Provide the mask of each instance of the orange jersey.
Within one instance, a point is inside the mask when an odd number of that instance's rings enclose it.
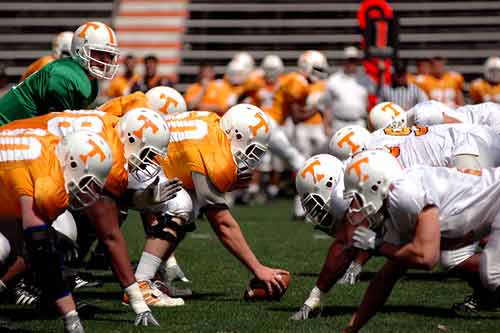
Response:
[[[184,98],[187,104],[189,105],[200,92],[202,88],[202,85],[199,83],[194,83],[188,87],[184,95]]]
[[[30,65],[28,67],[25,72],[22,76],[20,81],[22,82],[22,81],[26,80],[29,76],[38,71],[46,65],[51,62],[55,60],[57,60],[51,55],[47,56],[45,56],[40,58],[34,62]]]
[[[295,72],[294,72],[283,75],[279,80],[279,84],[273,101],[273,105],[269,113],[271,117],[276,120],[278,124],[283,125],[289,113],[289,106],[293,103],[305,104],[306,98],[309,92],[309,84],[304,76]]]
[[[165,173],[168,178],[179,178],[186,189],[190,190],[194,188],[192,173],[196,172],[204,175],[208,178],[218,191],[223,193],[230,191],[237,179],[237,167],[232,154],[230,140],[219,125],[220,118],[216,113],[200,111],[192,111],[165,117],[171,134],[168,149],[168,156],[160,162]]]
[[[140,76],[138,74],[134,74],[131,78],[127,78],[122,75],[115,77],[110,83],[109,87],[106,92],[107,96],[112,98],[124,96],[130,94],[130,89],[134,84],[140,80]]]
[[[424,90],[430,99],[439,101],[448,105],[452,107],[456,107],[456,98],[459,93],[463,90],[464,86],[464,79],[462,75],[458,73],[454,72],[447,72],[440,78],[436,78],[432,76],[425,76],[420,83],[416,83]]]
[[[315,105],[310,105],[313,107],[317,107],[317,103],[319,100],[321,95],[325,92],[326,88],[326,82],[324,81],[320,81],[315,83],[314,83],[309,86],[309,91],[308,100],[312,100]],[[302,123],[314,125],[322,124],[323,120],[320,112],[316,112],[316,113],[306,120]]]
[[[3,125],[0,129],[0,187],[3,191],[0,191],[0,219],[6,221],[22,219],[19,200],[23,195],[33,198],[36,212],[45,222],[50,223],[67,209],[68,203],[68,196],[65,188],[63,171],[55,152],[55,147],[59,141],[58,137],[51,135],[44,130],[30,129],[8,130]]]
[[[122,144],[114,127],[118,118],[100,111],[83,110],[81,111],[75,111],[53,112],[42,116],[14,121],[2,127],[6,129],[18,129],[27,128],[44,130],[60,138],[78,130],[89,130],[102,136],[111,148],[113,160],[113,164],[105,184],[105,190],[117,198],[121,196],[128,186],[128,174],[126,168],[126,162],[124,156],[124,149]]]
[[[151,108],[146,96],[143,92],[136,92],[127,96],[117,97],[112,99],[107,102],[99,107],[98,110],[99,110],[117,117],[121,117],[127,112],[133,109],[138,108]]]
[[[493,102],[500,103],[500,83],[496,84],[492,84],[487,81],[483,79],[476,79],[471,83],[469,92],[470,96],[474,103]]]
[[[206,89],[206,91],[201,101],[201,105],[211,105],[216,106],[222,110],[226,111],[232,106],[236,103],[237,97],[232,86],[224,79],[218,79],[220,80],[215,80],[209,83]]]

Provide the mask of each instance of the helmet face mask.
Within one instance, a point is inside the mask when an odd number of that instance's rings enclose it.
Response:
[[[155,177],[159,174],[162,169],[160,164],[158,163],[157,158],[165,158],[166,154],[159,150],[154,147],[146,146],[140,150],[138,155],[134,153],[130,154],[127,160],[129,172],[136,180],[141,181],[147,181]]]
[[[119,50],[112,50],[104,49],[99,46],[93,46],[89,44],[84,44],[80,50],[78,55],[82,58],[86,59],[87,69],[93,76],[102,79],[110,80],[113,79],[117,72],[119,67],[118,62]],[[102,61],[94,56],[100,53],[106,53],[110,55],[112,60],[109,62]]]
[[[91,175],[83,176],[78,183],[72,180],[68,181],[66,185],[69,193],[69,207],[73,210],[77,211],[82,210],[92,205],[99,200],[101,196],[101,192],[104,186],[96,177]]]
[[[350,205],[347,212],[347,220],[353,225],[357,226],[361,224],[366,221],[368,222],[368,227],[372,229],[377,229],[383,221],[384,216],[380,210],[381,210],[383,203],[381,199],[378,205],[371,201],[367,202],[363,199],[363,195],[357,192],[350,192],[345,194],[344,198],[351,201]]]
[[[234,156],[237,162],[238,170],[242,171],[248,169],[254,170],[259,164],[262,158],[267,151],[267,146],[261,144],[257,142],[251,142],[246,148],[242,150],[238,149],[234,151]]]
[[[325,200],[320,194],[316,193],[307,193],[301,197],[301,203],[306,213],[305,217],[311,224],[318,225],[324,228],[331,228],[334,221],[331,217],[329,210],[328,200]]]

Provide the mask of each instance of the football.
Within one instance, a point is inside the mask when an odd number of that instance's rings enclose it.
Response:
[[[281,292],[274,287],[273,294],[274,295],[270,295],[264,282],[260,280],[255,277],[251,279],[244,293],[244,299],[247,301],[255,301],[259,300],[276,301],[280,300],[285,293],[289,286],[291,279],[291,274],[280,274],[283,282],[284,288]]]

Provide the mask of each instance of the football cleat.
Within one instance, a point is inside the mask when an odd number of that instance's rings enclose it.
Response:
[[[160,280],[155,280],[153,283],[157,289],[158,289],[163,293],[173,298],[188,298],[192,296],[192,290],[188,288],[179,288],[175,287],[170,284],[167,284]]]
[[[496,312],[496,313],[500,310],[498,304],[494,304],[490,301],[484,300],[475,293],[465,297],[463,303],[456,303],[452,305],[452,310],[457,316],[462,317],[480,317],[489,313]]]
[[[88,273],[79,273],[74,276],[74,289],[89,288],[94,288],[101,287],[104,283],[100,280],[95,278],[92,274]]]
[[[301,308],[292,316],[291,315],[290,320],[295,320],[297,321],[310,319],[316,317],[320,317],[321,315],[322,308],[320,307],[314,308],[314,309],[305,304],[303,304]]]
[[[137,281],[143,296],[145,303],[150,307],[171,307],[180,306],[184,305],[184,300],[180,298],[172,298],[165,294],[157,288],[155,284],[148,280]],[[129,296],[125,293],[123,297],[123,304],[129,305]]]
[[[24,279],[21,279],[15,286],[13,289],[13,297],[16,305],[31,306],[36,306],[40,303],[41,291],[35,286],[26,282]]]

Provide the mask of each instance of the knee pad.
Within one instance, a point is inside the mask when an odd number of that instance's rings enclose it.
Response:
[[[6,237],[2,234],[0,232],[0,264],[4,263],[6,262],[11,250],[10,244]]]
[[[52,223],[52,227],[57,231],[61,233],[76,243],[78,233],[76,223],[72,215],[69,211],[65,211],[64,213],[57,217],[57,219]]]
[[[146,235],[152,237],[165,240],[175,246],[184,238],[185,234],[188,230],[189,225],[194,225],[194,223],[187,223],[186,225],[185,220],[167,213],[163,215],[156,215],[157,224],[152,225],[148,222],[145,222],[144,225]],[[143,221],[145,220],[143,216]]]
[[[50,300],[57,300],[70,294],[69,290],[63,277],[63,260],[62,256],[57,250],[48,225],[43,225],[26,229],[24,233],[26,244],[30,259],[31,266],[35,272],[37,280],[43,291]]]

